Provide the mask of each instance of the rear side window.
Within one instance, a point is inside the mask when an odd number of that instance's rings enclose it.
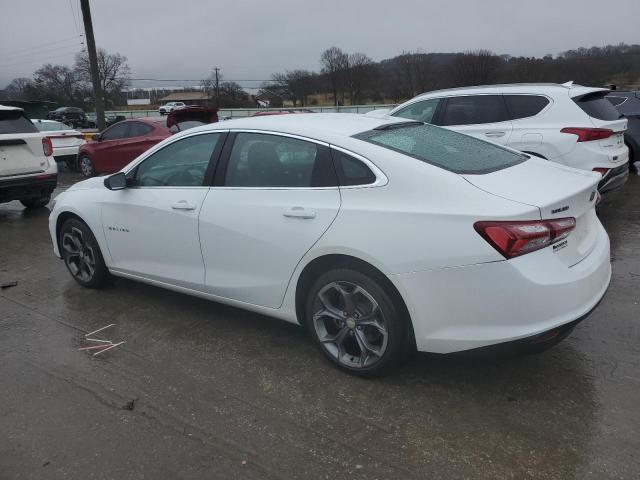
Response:
[[[493,123],[507,121],[509,116],[502,95],[477,95],[475,96],[469,96],[451,97],[447,99],[446,105],[441,124],[445,126],[467,125]]]
[[[31,133],[37,133],[38,129],[33,124],[24,114],[22,110],[0,110],[0,134]]]
[[[119,123],[104,131],[104,132],[101,136],[103,140],[112,140],[124,138],[128,127],[128,123]]]
[[[129,128],[128,137],[137,137],[146,135],[152,131],[152,127],[143,123],[139,122],[131,122]]]
[[[347,186],[366,185],[374,183],[376,180],[375,174],[370,170],[368,166],[361,161],[339,150],[332,149],[331,154],[333,158],[337,173],[340,186]]]
[[[427,123],[431,123],[439,102],[439,99],[430,99],[427,100],[416,102],[394,113],[392,116],[410,119]]]
[[[616,120],[620,118],[620,114],[610,102],[606,100],[606,96],[607,92],[596,92],[571,99],[588,115],[594,118],[607,121]]]
[[[541,112],[549,103],[549,101],[546,97],[535,95],[503,95],[509,111],[509,116],[511,120],[519,119],[534,116]]]
[[[412,123],[407,125],[395,124],[355,135],[355,137],[401,153],[452,172],[462,174],[484,174],[500,170],[526,161],[528,157],[523,154],[514,153],[508,150],[473,137],[431,125],[419,125]]]
[[[336,175],[327,149],[308,141],[279,135],[247,133],[238,133],[229,157],[224,185],[232,187],[258,187],[303,188],[333,186],[337,185]]]

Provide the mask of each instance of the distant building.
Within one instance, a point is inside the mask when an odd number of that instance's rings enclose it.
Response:
[[[159,99],[160,103],[164,104],[168,102],[183,102],[188,105],[193,105],[208,106],[212,102],[212,98],[204,92],[187,92],[175,92],[168,95]]]

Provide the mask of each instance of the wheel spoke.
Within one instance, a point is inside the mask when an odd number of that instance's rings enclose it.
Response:
[[[366,337],[366,336],[362,330],[355,330],[355,334],[356,340],[363,354],[371,353],[377,356],[382,356],[379,348],[371,344]]]
[[[330,300],[326,296],[326,291],[329,289],[321,291],[318,295],[318,299],[319,298],[326,311],[329,312],[329,316],[333,318],[341,319],[343,318],[342,311],[332,304]]]
[[[348,315],[352,315],[355,313],[354,292],[349,292],[343,287],[339,283],[335,283],[333,288],[342,296],[344,304],[344,308]]]
[[[314,322],[315,322],[324,317],[328,317],[333,319],[343,321],[343,316],[338,312],[334,309],[330,309],[325,307],[323,307],[314,314],[313,318]]]
[[[326,335],[322,340],[321,338],[321,343],[332,343],[339,347],[341,346],[345,339],[349,331],[348,327],[342,327],[338,332],[332,335],[330,334]]]
[[[358,326],[364,326],[362,327],[368,326],[372,327],[378,330],[381,335],[386,336],[387,332],[386,328],[382,324],[378,318],[373,317],[369,317],[364,319],[357,322]]]

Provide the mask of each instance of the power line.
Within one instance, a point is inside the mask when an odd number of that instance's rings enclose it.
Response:
[[[79,34],[79,28],[77,19],[76,14],[73,7],[73,0],[69,0],[69,7],[70,7],[73,19],[74,26],[77,34],[78,32]]]
[[[4,64],[0,66],[4,68],[9,67],[25,64],[33,63],[46,62],[47,60],[60,58],[64,57],[68,57],[71,53],[78,53],[77,49],[73,50],[60,55],[52,56],[48,56],[43,58],[27,60],[10,64]]]
[[[12,54],[17,54],[28,51],[45,47],[52,45],[61,43],[66,42],[70,40],[76,40],[77,42],[78,37],[84,37],[80,34],[76,35],[62,39],[35,45],[27,48],[18,50],[14,50]]]
[[[42,49],[37,51],[17,55],[13,54],[6,57],[1,58],[2,61],[18,61],[24,59],[28,59],[35,56],[40,56],[44,54],[50,54],[62,50],[72,48],[84,48],[84,44],[85,43],[81,42],[76,45],[60,45]]]

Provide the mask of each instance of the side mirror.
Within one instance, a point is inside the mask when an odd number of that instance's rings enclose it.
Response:
[[[127,188],[127,181],[126,176],[124,172],[118,172],[104,179],[104,183],[105,187],[110,190],[121,190]]]
[[[92,140],[100,142],[101,140],[101,134],[98,133],[91,136]]]

